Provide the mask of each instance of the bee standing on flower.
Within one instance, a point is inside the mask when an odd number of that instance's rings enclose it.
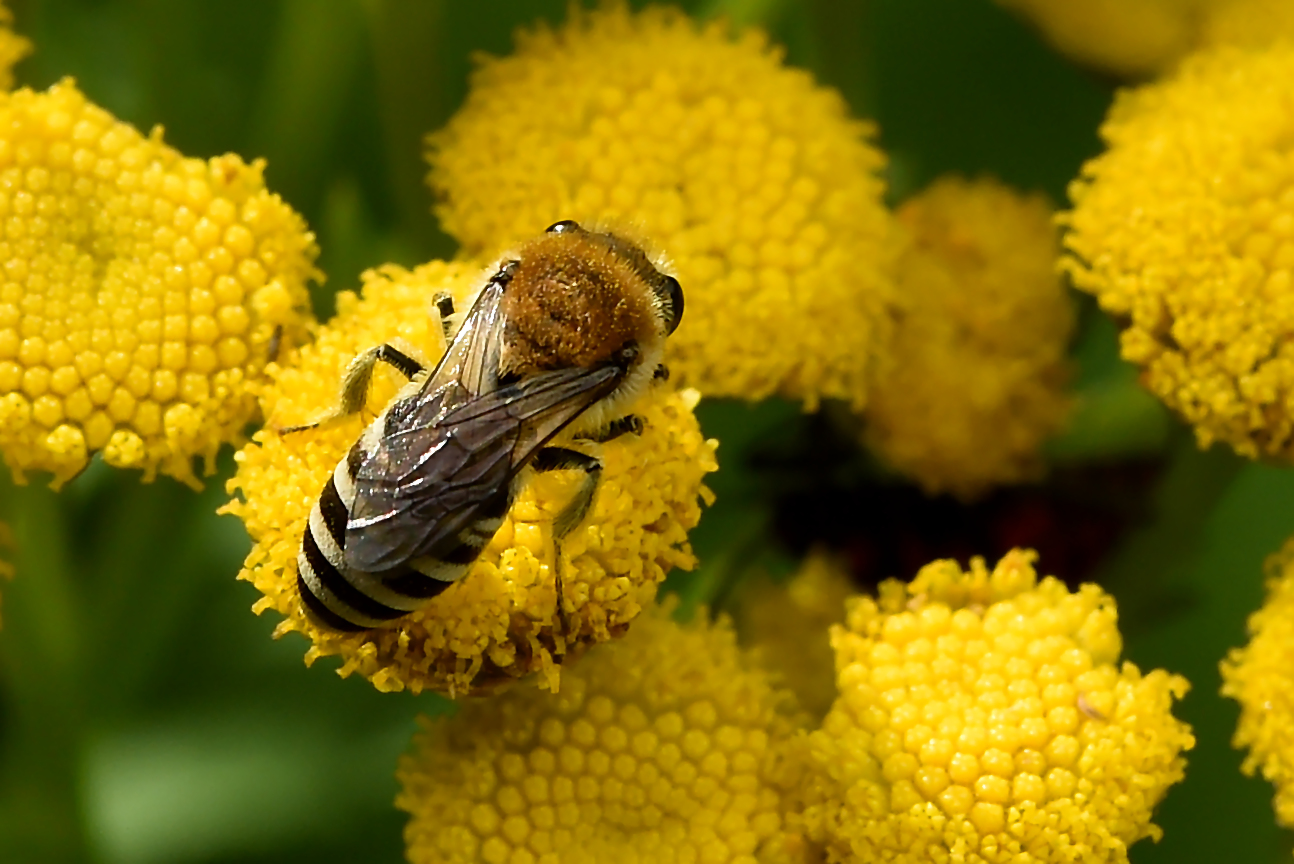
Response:
[[[582,522],[594,498],[602,466],[598,459],[574,448],[548,444],[561,431],[599,443],[642,428],[641,419],[623,412],[652,381],[668,375],[661,361],[665,338],[676,329],[684,307],[679,282],[658,270],[642,249],[614,233],[586,231],[573,221],[562,221],[528,243],[488,279],[434,371],[387,343],[356,356],[345,374],[337,418],[358,412],[363,406],[375,363],[383,360],[410,380],[368,427],[337,466],[312,509],[298,556],[298,587],[307,611],[320,625],[344,632],[378,627],[420,607],[464,575],[500,527],[527,468],[540,471],[583,470],[585,482],[553,521],[554,536],[561,538]],[[436,302],[443,317],[453,311],[446,297]],[[315,427],[315,423],[281,430],[285,434]]]

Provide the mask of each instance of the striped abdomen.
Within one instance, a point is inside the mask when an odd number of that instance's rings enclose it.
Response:
[[[501,515],[479,520],[462,538],[463,542],[443,556],[412,559],[407,566],[378,575],[346,567],[344,554],[346,527],[355,496],[355,475],[365,456],[362,437],[337,466],[312,509],[298,557],[298,589],[307,611],[317,623],[335,630],[353,632],[381,626],[423,606],[463,576],[502,522]]]

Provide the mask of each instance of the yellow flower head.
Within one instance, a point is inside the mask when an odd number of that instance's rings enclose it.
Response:
[[[1293,539],[1266,562],[1267,578],[1267,598],[1263,608],[1249,617],[1248,628],[1251,637],[1247,647],[1233,650],[1221,665],[1224,682],[1222,693],[1240,702],[1241,714],[1233,740],[1234,747],[1249,749],[1242,767],[1249,776],[1260,768],[1264,777],[1276,787],[1275,808],[1279,825],[1294,828],[1294,543]]]
[[[437,358],[440,321],[431,299],[439,292],[450,292],[460,310],[485,278],[479,264],[431,262],[410,272],[392,265],[364,275],[363,300],[348,291],[338,295],[338,316],[274,376],[261,402],[270,424],[236,455],[238,471],[228,488],[242,492],[225,510],[241,517],[255,543],[241,575],[265,595],[253,608],[257,613],[272,608],[284,616],[275,635],[298,630],[313,642],[306,661],[340,654],[342,676],[358,671],[382,691],[431,689],[456,695],[483,690],[542,669],[554,681],[564,652],[622,635],[670,569],[694,565],[686,534],[699,520],[704,474],[715,469],[714,442],[703,439],[692,410],[699,397],[695,392],[655,388],[633,407],[646,425],[641,435],[629,434],[602,445],[603,478],[589,517],[560,543],[565,619],[557,615],[551,520],[579,487],[573,471],[539,475],[523,488],[508,517],[467,576],[424,607],[386,628],[350,634],[328,632],[305,617],[298,594],[296,558],[311,507],[340,459],[404,381],[394,372],[378,367],[365,413],[317,428],[281,435],[274,428],[313,421],[334,408],[344,368],[361,351],[394,338],[432,362]]]
[[[680,626],[658,611],[644,615],[624,640],[594,649],[564,672],[560,695],[521,686],[495,699],[467,702],[453,719],[430,722],[416,740],[416,752],[403,758],[396,776],[403,787],[395,803],[413,816],[405,831],[408,859],[415,864],[462,862],[547,862],[551,864],[595,864],[676,861],[754,863],[756,850],[779,830],[778,796],[768,779],[773,752],[790,728],[777,712],[783,701],[761,674],[746,663],[726,622]]]
[[[789,582],[780,585],[765,579],[746,579],[737,601],[736,622],[742,642],[753,649],[757,660],[795,693],[798,702],[816,721],[826,714],[836,696],[833,654],[827,628],[844,620],[846,598],[851,592],[851,582],[847,573],[827,553],[815,552],[809,555]]]
[[[248,166],[232,154],[206,161],[186,158],[163,143],[159,129],[147,138],[86,100],[68,80],[41,94],[23,89],[0,97],[0,449],[16,476],[27,470],[51,471],[56,485],[77,474],[96,450],[113,466],[162,472],[194,484],[193,456],[212,460],[221,443],[236,439],[257,410],[255,392],[272,340],[288,346],[304,335],[308,297],[304,281],[313,276],[314,240],[298,215],[263,187],[261,162]]]
[[[850,119],[838,93],[816,86],[808,74],[782,66],[779,52],[755,31],[734,38],[718,23],[700,27],[675,9],[653,8],[634,15],[620,2],[592,12],[574,9],[566,27],[521,33],[514,56],[482,59],[466,103],[445,129],[429,137],[430,182],[441,201],[436,213],[469,254],[485,254],[532,234],[557,218],[628,223],[667,247],[687,297],[687,311],[668,348],[669,367],[678,380],[707,394],[757,399],[777,392],[813,406],[821,396],[843,398],[862,406],[878,356],[883,356],[888,337],[890,218],[881,201],[883,157],[871,143],[872,126]]]
[[[0,4],[0,90],[8,91],[14,86],[13,66],[32,52],[32,43],[26,38],[15,34],[12,29],[13,15],[6,5]]]
[[[1168,80],[1120,94],[1101,130],[1109,150],[1087,164],[1070,191],[1076,208],[1065,216],[1067,257],[1063,263],[1077,286],[1096,295],[1102,307],[1126,323],[1121,342],[1123,357],[1143,367],[1142,383],[1194,426],[1201,447],[1223,440],[1244,456],[1294,456],[1294,206],[1288,179],[1294,169],[1294,46],[1259,53],[1222,49],[1192,57]]]
[[[1027,17],[1059,51],[1081,62],[1123,76],[1138,77],[1152,75],[1175,61],[1193,46],[1198,11],[1217,0],[998,0],[999,4]]]
[[[1267,47],[1282,39],[1294,39],[1294,4],[1286,0],[1214,0],[1209,5],[1209,11],[1202,22],[1200,42],[1206,45],[1232,45],[1256,48]]]
[[[897,215],[910,238],[899,263],[897,280],[907,306],[896,328],[892,370],[876,384],[867,414],[867,443],[897,470],[916,479],[928,493],[949,492],[968,499],[995,485],[1029,480],[1041,471],[1040,444],[1063,425],[1068,411],[1066,349],[1074,318],[1071,302],[1054,267],[1059,250],[1050,207],[1041,195],[1024,196],[992,180],[943,179],[903,205]]]
[[[1116,667],[1121,647],[1113,600],[1094,584],[1072,593],[1055,578],[1036,579],[1032,553],[1015,550],[990,570],[977,558],[966,573],[953,560],[931,563],[908,585],[892,580],[881,586],[879,599],[859,598],[850,605],[846,626],[833,628],[839,697],[820,729],[806,742],[798,814],[791,824],[841,860],[912,862],[955,860],[994,862],[1126,861],[1126,846],[1160,830],[1149,822],[1154,807],[1183,772],[1182,750],[1194,746],[1189,727],[1171,717],[1170,706],[1189,686],[1183,678],[1158,670],[1143,676],[1131,662]]]

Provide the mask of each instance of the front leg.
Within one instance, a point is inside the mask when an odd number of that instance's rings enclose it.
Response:
[[[331,421],[357,413],[364,407],[375,364],[380,361],[386,363],[411,380],[417,375],[425,372],[426,367],[414,358],[387,343],[383,343],[356,356],[349,365],[343,377],[339,405],[332,413],[310,423],[280,428],[278,433],[286,434],[314,428]]]

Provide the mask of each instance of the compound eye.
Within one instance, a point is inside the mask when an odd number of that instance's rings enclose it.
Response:
[[[559,234],[573,232],[582,230],[578,223],[572,220],[563,220],[555,223],[548,227],[545,233],[552,233]]]
[[[664,276],[664,289],[661,293],[666,300],[666,313],[667,335],[672,334],[676,329],[681,319],[684,308],[684,299],[680,283],[673,276]]]

